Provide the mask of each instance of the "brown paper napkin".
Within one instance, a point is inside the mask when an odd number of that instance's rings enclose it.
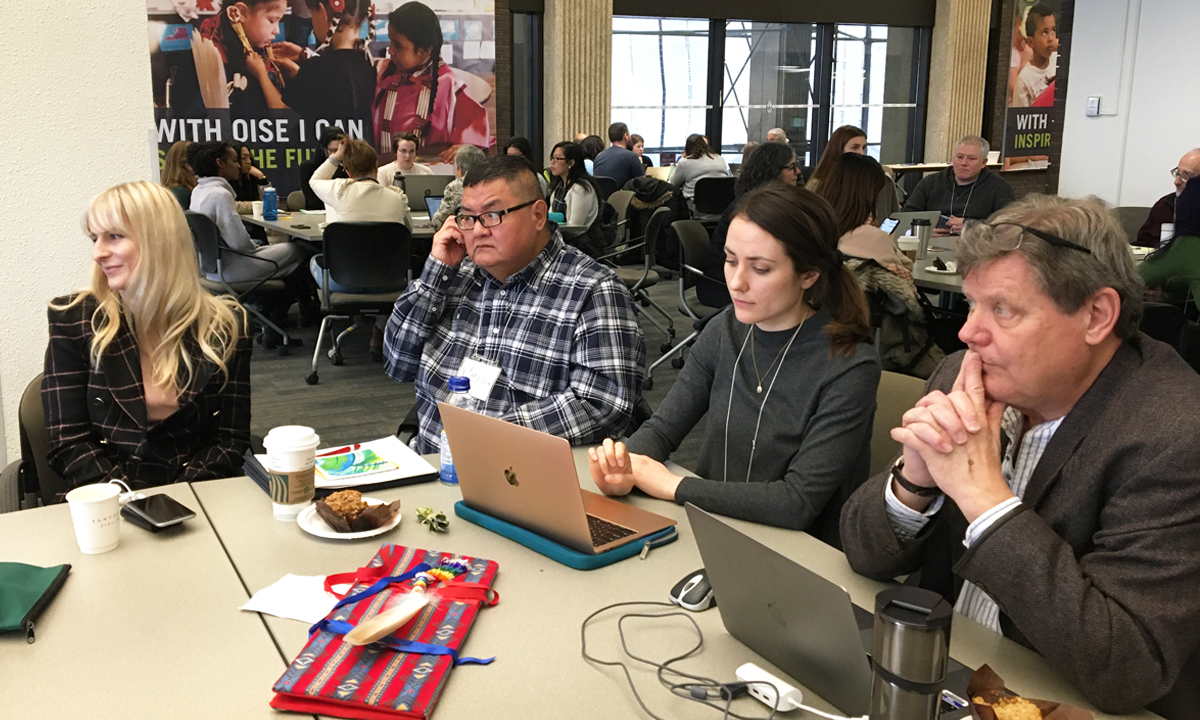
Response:
[[[1004,681],[985,663],[972,676],[968,686],[968,693],[971,704],[972,717],[976,720],[999,720],[992,707],[973,702],[978,697],[991,704],[1002,698],[1015,695],[1006,689]],[[1051,701],[1026,698],[1039,709],[1044,720],[1094,720],[1093,713],[1071,705]]]

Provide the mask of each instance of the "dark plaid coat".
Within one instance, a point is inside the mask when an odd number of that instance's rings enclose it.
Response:
[[[244,331],[239,338],[237,350],[228,363],[230,378],[227,385],[214,363],[198,361],[194,383],[179,397],[179,409],[165,420],[152,424],[147,421],[139,353],[134,335],[123,319],[121,329],[106,350],[98,369],[91,367],[89,356],[92,337],[91,318],[97,302],[91,297],[66,310],[49,309],[49,342],[46,354],[42,396],[51,450],[48,455],[49,465],[67,481],[69,488],[119,477],[135,488],[241,475],[241,456],[249,446],[250,406],[250,342]],[[185,346],[193,358],[201,357],[198,344],[190,337]],[[64,305],[70,297],[57,298],[53,304]]]

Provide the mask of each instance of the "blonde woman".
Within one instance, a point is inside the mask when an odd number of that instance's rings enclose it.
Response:
[[[84,229],[92,241],[93,271],[89,289],[53,300],[49,308],[49,336],[42,393],[50,444],[49,463],[72,487],[116,478],[135,488],[239,475],[242,454],[249,445],[250,397],[250,349],[244,311],[230,299],[214,297],[201,288],[195,250],[183,211],[167,189],[145,181],[115,186],[94,198],[84,218]]]
[[[187,159],[188,151],[192,144],[188,141],[178,141],[169,148],[164,159],[164,165],[160,178],[160,183],[171,191],[183,209],[188,209],[190,205],[191,191],[196,187],[198,180]]]

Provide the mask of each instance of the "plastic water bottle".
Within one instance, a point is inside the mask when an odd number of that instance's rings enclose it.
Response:
[[[470,386],[470,378],[461,376],[451,376],[448,382],[451,393],[446,402],[452,406],[475,411],[476,405],[474,398],[469,394]],[[444,426],[440,434],[440,459],[439,478],[444,484],[457,485],[458,480]]]
[[[263,195],[263,219],[270,221],[278,221],[278,199],[277,192],[272,186],[268,185],[264,190]]]

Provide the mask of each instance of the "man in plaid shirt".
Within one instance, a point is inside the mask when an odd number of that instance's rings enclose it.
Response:
[[[482,393],[478,378],[500,371],[484,405],[486,414],[568,439],[575,446],[629,433],[645,365],[645,346],[631,295],[616,274],[564,242],[557,230],[551,231],[536,175],[522,156],[497,156],[478,165],[465,176],[461,210],[434,235],[431,253],[420,277],[397,302],[385,333],[385,370],[400,383],[414,380],[419,421],[417,450],[425,454],[438,451],[441,423],[436,403],[448,397],[448,378],[465,372],[464,363],[475,370],[473,393]]]

